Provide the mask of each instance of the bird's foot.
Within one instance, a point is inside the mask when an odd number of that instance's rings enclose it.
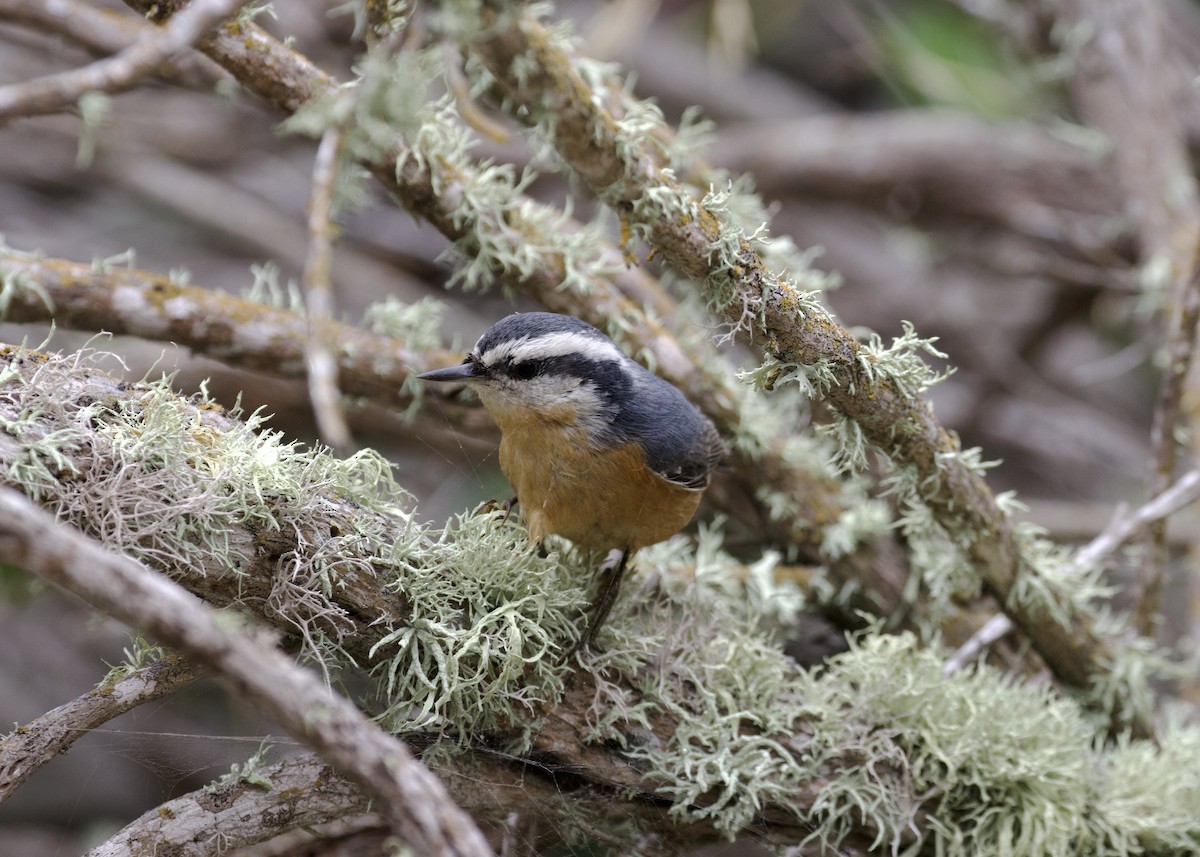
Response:
[[[489,499],[480,504],[474,511],[475,514],[488,514],[499,511],[504,511],[502,523],[507,523],[512,513],[512,511],[518,504],[518,498],[515,496],[507,500]]]

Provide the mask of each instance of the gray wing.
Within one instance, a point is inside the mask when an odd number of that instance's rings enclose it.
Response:
[[[676,387],[630,361],[633,367],[632,388],[622,402],[614,421],[616,441],[638,441],[645,453],[647,466],[669,481],[692,490],[702,490],[707,487],[712,470],[725,455],[725,448],[715,427]]]
[[[711,421],[701,416],[703,425],[696,441],[678,460],[658,472],[667,480],[693,490],[703,490],[708,486],[712,472],[725,456],[726,450],[717,430]]]

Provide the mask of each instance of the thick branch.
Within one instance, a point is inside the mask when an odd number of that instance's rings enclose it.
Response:
[[[307,325],[304,316],[209,288],[180,284],[149,271],[114,267],[104,268],[57,259],[44,259],[0,250],[0,272],[27,285],[11,289],[1,315],[6,321],[22,323],[49,321],[70,329],[103,331],[177,343],[234,366],[296,379],[305,377]],[[425,354],[412,351],[403,342],[372,334],[355,327],[330,321],[330,338],[336,345],[337,368],[342,392],[391,405],[410,403],[405,384],[413,371],[453,360],[448,353]]]
[[[307,743],[382,802],[380,808],[399,836],[423,853],[442,855],[485,855],[491,852],[470,819],[452,803],[439,782],[413,758],[405,746],[373,725],[362,713],[272,646],[219,620],[216,612],[171,581],[129,558],[112,552],[78,532],[67,528],[16,491],[0,489],[0,551],[9,561],[83,598],[90,604],[180,650],[208,666],[243,698]]]
[[[305,754],[253,772],[254,781],[240,780],[215,787],[206,787],[157,806],[87,853],[86,857],[124,857],[131,854],[170,854],[179,857],[207,857],[266,841],[288,831],[352,817],[366,811],[370,803],[364,794],[340,776],[321,757]],[[261,785],[269,780],[270,789]]]

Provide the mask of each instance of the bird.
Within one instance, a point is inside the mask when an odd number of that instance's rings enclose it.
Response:
[[[499,466],[516,492],[516,503],[531,540],[538,544],[553,533],[587,550],[609,552],[598,596],[590,607],[591,621],[583,641],[589,648],[615,602],[628,561],[639,549],[668,539],[690,523],[725,449],[715,425],[674,386],[627,356],[605,333],[574,316],[545,312],[510,314],[485,330],[461,364],[417,374],[428,382],[461,382],[474,391],[500,428]]]

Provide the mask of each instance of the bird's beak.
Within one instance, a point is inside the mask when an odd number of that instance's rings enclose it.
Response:
[[[428,381],[441,382],[470,381],[477,378],[481,375],[474,361],[468,359],[459,365],[433,370],[418,374],[417,378]]]

